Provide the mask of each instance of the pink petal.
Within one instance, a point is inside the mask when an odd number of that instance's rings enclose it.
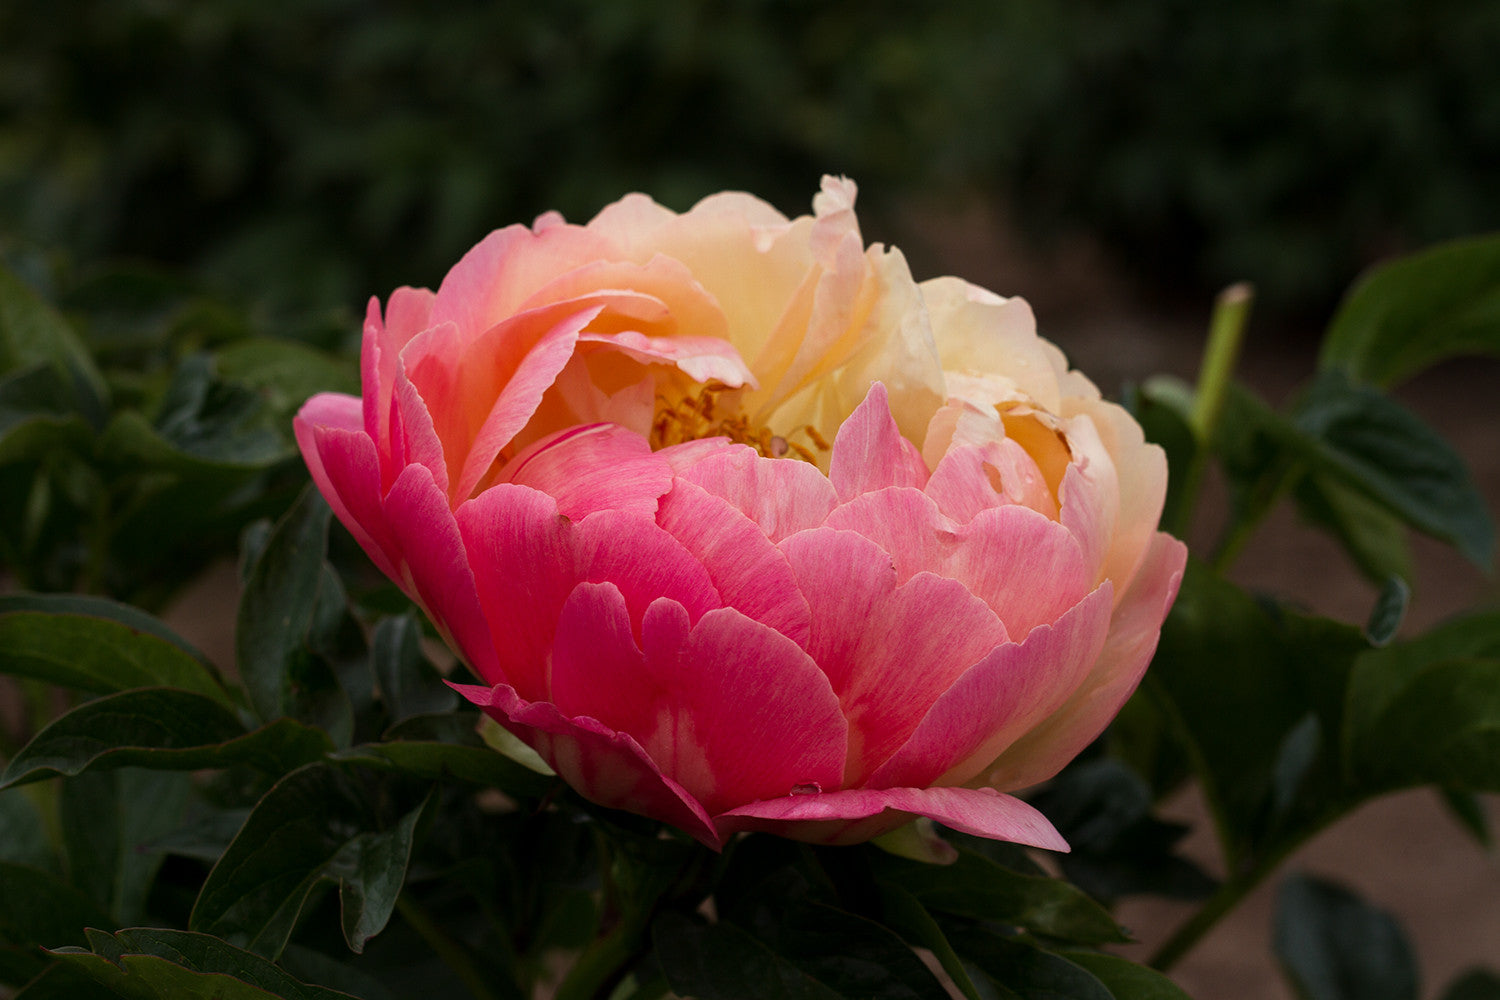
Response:
[[[1021,642],[999,645],[953,683],[936,700],[904,745],[868,781],[873,786],[896,786],[965,783],[987,767],[1002,751],[1059,706],[1077,687],[1097,660],[1104,643],[1113,596],[1108,582],[1053,624],[1038,627]]]
[[[853,789],[764,800],[743,806],[716,817],[722,835],[741,830],[759,830],[819,843],[856,843],[891,830],[917,816],[927,816],[949,827],[973,835],[1063,852],[1069,850],[1065,840],[1039,811],[1018,799],[987,788],[923,788]]]
[[[391,483],[411,464],[420,464],[428,469],[441,490],[446,494],[450,484],[449,466],[444,447],[425,399],[408,376],[404,362],[398,366],[392,404],[390,452],[382,454],[382,473],[384,481]],[[453,335],[453,327],[449,326],[427,331],[422,337],[444,337]]]
[[[496,482],[509,482],[532,487],[553,496],[562,515],[576,522],[597,509],[625,509],[648,517],[656,514],[659,499],[672,485],[671,464],[654,454],[645,438],[612,424],[594,424],[568,428],[529,446],[502,468]]]
[[[893,487],[859,495],[830,513],[826,521],[827,527],[853,531],[873,541],[890,556],[899,580],[905,580],[919,572],[932,570],[942,566],[959,540],[959,526],[941,514],[932,500],[916,489]]]
[[[785,557],[757,526],[722,498],[713,496],[692,483],[680,479],[661,500],[656,521],[704,565],[725,604],[778,631],[805,648],[809,632],[809,606]]]
[[[496,651],[476,589],[476,582],[456,519],[441,488],[426,467],[414,464],[403,471],[384,500],[385,519],[402,560],[402,572],[394,575],[405,591],[423,607],[454,648],[461,653],[480,676],[493,676],[496,671]]]
[[[1066,528],[1021,505],[1003,505],[980,512],[966,525],[959,525],[943,515],[930,497],[911,488],[890,488],[860,495],[829,514],[827,527],[854,531],[875,542],[890,556],[900,581],[927,570],[960,580],[1001,618],[1011,636],[1023,636],[1039,623],[1051,621],[1093,589],[1095,582],[1091,568],[1085,565],[1076,539]]]
[[[390,409],[401,351],[414,336],[428,328],[434,295],[428,290],[403,287],[392,292],[382,321],[379,300],[372,297],[367,308],[361,358],[365,429],[383,454],[390,448],[390,429],[386,422]]]
[[[373,443],[363,431],[346,427],[350,417],[358,417],[359,400],[349,397],[326,398],[326,394],[312,398],[293,421],[295,436],[313,479],[335,514],[384,574],[398,578],[399,551],[386,522],[382,499],[379,460]],[[335,399],[348,401],[335,404]]]
[[[956,680],[1008,638],[999,618],[957,581],[923,572],[897,586],[888,555],[854,533],[824,529],[798,533],[782,545],[812,611],[809,651],[828,676],[850,722],[849,753],[843,784],[859,785],[906,741],[929,708]]]
[[[820,526],[837,503],[833,488],[824,475],[811,464],[795,460],[762,458],[747,446],[719,450],[679,471],[680,477],[727,501],[757,524],[771,541],[778,542],[797,531]]]
[[[664,774],[631,736],[613,731],[591,718],[569,718],[547,702],[525,702],[506,684],[488,687],[453,684],[453,688],[537,751],[569,785],[599,804],[657,818],[684,831],[714,850],[720,850],[724,842],[706,811],[684,788]]]
[[[1093,590],[1096,582],[1075,538],[1065,527],[1022,505],[1007,505],[982,511],[960,530],[957,543],[948,549],[939,571],[962,582],[1001,617],[1011,637],[1025,637],[1033,628],[1056,620]]]
[[[536,701],[546,697],[546,666],[563,604],[579,582],[612,582],[626,597],[637,630],[648,606],[659,597],[670,597],[688,609],[694,621],[722,602],[706,570],[685,548],[647,516],[619,510],[597,511],[575,524],[559,513],[557,502],[546,493],[516,484],[499,484],[460,506],[455,515],[471,560],[480,601],[488,613],[493,645],[498,651],[498,672],[482,675],[483,679],[513,685],[521,696]]]
[[[1137,576],[1115,610],[1106,642],[1092,669],[1071,698],[1005,752],[984,775],[984,782],[1001,787],[1022,788],[1050,778],[1101,732],[1135,690],[1155,650],[1162,623],[1176,595],[1186,558],[1185,545],[1163,533],[1156,533]]]
[[[565,224],[546,227],[539,233],[517,224],[491,233],[471,250],[448,272],[438,290],[429,322],[434,325],[450,321],[456,324],[466,343],[523,309],[523,303],[549,282],[583,264],[616,256],[611,242],[578,226]]]
[[[841,502],[847,502],[857,495],[893,486],[907,486],[921,489],[928,481],[928,470],[916,446],[902,437],[890,412],[886,390],[882,383],[872,384],[864,400],[839,428],[831,457],[829,478]]]
[[[712,813],[749,800],[786,794],[798,786],[835,786],[843,769],[845,726],[835,697],[815,664],[789,639],[729,608],[708,612],[693,626],[684,607],[664,598],[649,607],[642,626],[643,651],[636,645],[624,596],[612,584],[580,584],[563,608],[553,653],[551,697],[563,714],[595,718],[609,728],[631,735],[664,773],[679,783]]]

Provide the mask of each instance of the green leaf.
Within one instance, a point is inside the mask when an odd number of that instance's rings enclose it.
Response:
[[[1016,873],[968,849],[960,847],[958,860],[949,865],[930,865],[882,854],[871,860],[878,882],[903,889],[928,909],[1011,925],[1054,938],[1086,944],[1129,941],[1107,911],[1076,887],[1059,879]]]
[[[1496,536],[1484,499],[1462,459],[1442,437],[1389,396],[1369,386],[1352,383],[1340,372],[1325,372],[1298,402],[1295,415],[1296,427],[1318,445],[1308,456],[1313,471],[1335,476],[1421,530],[1456,546],[1465,556],[1483,568],[1490,565]]]
[[[1372,646],[1379,647],[1385,646],[1396,636],[1405,617],[1411,594],[1411,589],[1402,577],[1392,576],[1385,581],[1374,605],[1365,628],[1365,636]]]
[[[344,926],[367,938],[383,927],[404,877],[412,834],[421,805],[390,825],[379,824],[372,812],[374,795],[338,766],[313,763],[283,778],[263,797],[205,881],[190,918],[190,929],[214,935],[273,958],[280,953],[312,891],[323,881],[339,883]]]
[[[421,653],[421,627],[413,614],[385,618],[376,626],[371,644],[371,659],[377,682],[392,723],[397,723],[413,716],[451,712],[458,706],[459,700],[455,692],[444,684],[441,677]]]
[[[313,620],[323,569],[323,559],[331,510],[311,486],[277,525],[251,571],[239,606],[236,630],[237,661],[254,709],[267,721],[296,712],[296,688],[312,668],[306,643]]]
[[[1104,983],[1090,971],[1062,956],[1042,949],[1022,938],[1002,936],[974,926],[954,935],[955,946],[998,987],[1023,1000],[1116,1000]]]
[[[970,1000],[982,1000],[979,991],[971,979],[967,969],[939,924],[919,901],[906,890],[892,885],[880,885],[883,918],[889,926],[915,945],[928,949],[964,996]]]
[[[1442,1000],[1500,1000],[1500,976],[1487,969],[1475,968],[1468,971],[1453,981],[1442,995]]]
[[[164,625],[134,609],[98,599],[44,597],[40,595],[0,596],[0,672],[94,692],[116,692],[139,687],[164,686],[192,691],[229,707],[233,703],[212,669],[184,643],[174,639]]]
[[[1349,680],[1348,719],[1344,751],[1351,776],[1370,792],[1430,782],[1458,791],[1500,791],[1500,613],[1486,613],[1450,622],[1414,640],[1361,655]]]
[[[427,741],[399,740],[359,745],[332,753],[332,759],[431,780],[456,780],[478,785],[493,787],[522,798],[539,799],[559,784],[555,779],[540,775],[488,748]]]
[[[1491,235],[1444,244],[1372,269],[1352,287],[1337,312],[1324,339],[1319,362],[1320,369],[1342,369],[1354,378],[1389,386],[1447,358],[1467,354],[1500,355],[1500,235]]]
[[[8,269],[0,266],[0,375],[45,363],[54,369],[68,387],[73,407],[92,423],[99,423],[106,409],[107,388],[90,355],[67,322]]]
[[[653,939],[661,966],[675,993],[704,1000],[745,1000],[748,996],[770,1000],[841,1000],[845,995],[822,983],[739,928],[725,923],[710,925],[670,911],[659,916],[653,926]]]
[[[29,981],[22,990],[14,995],[14,1000],[120,1000],[122,995],[98,983],[72,964],[53,961],[38,975]]]
[[[1074,951],[1062,952],[1064,958],[1088,972],[1102,983],[1116,1000],[1190,1000],[1189,995],[1163,974],[1151,968],[1118,956],[1096,952]]]
[[[1291,876],[1281,886],[1275,919],[1274,950],[1288,979],[1303,1000],[1418,1000],[1418,977],[1415,958],[1396,920],[1334,883],[1302,876]]]
[[[66,407],[67,387],[55,368],[41,363],[0,377],[0,466],[24,459],[43,459],[53,450],[86,449],[93,431],[83,418]]]
[[[52,953],[60,961],[76,968],[128,1000],[170,1000],[183,997],[212,997],[218,1000],[352,1000],[349,994],[300,982],[265,959],[207,935],[181,931],[131,927],[112,936],[96,933],[88,935],[92,951],[69,950]]]
[[[50,871],[57,867],[57,859],[50,843],[42,815],[33,798],[21,789],[8,789],[0,793],[0,860]]]
[[[1074,762],[1029,800],[1048,817],[1073,849],[1057,859],[1066,877],[1089,895],[1107,903],[1126,895],[1145,893],[1180,898],[1202,898],[1214,890],[1215,881],[1185,859],[1173,853],[1173,848],[1189,830],[1186,826],[1163,822],[1152,815],[1153,795],[1147,783],[1119,760],[1108,757]]]
[[[0,781],[0,788],[57,774],[75,775],[92,768],[138,766],[162,770],[194,770],[248,764],[275,776],[316,759],[333,748],[326,735],[290,719],[280,719],[248,734],[236,715],[211,698],[171,688],[150,688],[123,692],[90,701],[53,721],[10,761]]]
[[[1185,745],[1231,855],[1227,860],[1231,870],[1271,834],[1291,836],[1321,820],[1346,797],[1336,755],[1325,751],[1304,766],[1291,767],[1289,736],[1312,713],[1324,738],[1342,732],[1345,689],[1354,658],[1369,647],[1357,629],[1328,619],[1299,615],[1269,602],[1259,602],[1191,559],[1176,602],[1168,617],[1144,690],[1165,712]],[[1284,779],[1300,772],[1295,797],[1277,817],[1274,802],[1279,764]]]
[[[111,772],[90,773],[63,782],[59,798],[59,814],[70,881],[86,891],[111,914],[116,925],[132,923],[142,918],[150,888],[163,859],[161,854],[142,849],[145,844],[173,830],[181,820],[191,793],[191,776],[128,769]]]
[[[1414,572],[1405,522],[1382,505],[1332,477],[1320,474],[1303,476],[1298,482],[1294,494],[1299,512],[1306,521],[1330,534],[1348,554],[1362,574],[1378,585],[1393,577],[1410,581]]]
[[[946,996],[941,986],[898,938],[874,924],[830,907],[816,905],[788,913],[777,942],[771,943],[729,921],[711,925],[671,911],[659,916],[652,930],[658,958],[675,993],[705,1000],[743,1000],[752,997],[774,1000],[833,1000],[849,997],[889,1000]]]
[[[357,365],[353,360],[335,356],[294,341],[268,338],[248,338],[224,347],[216,353],[217,367],[224,378],[243,384],[266,394],[271,408],[277,413],[290,414],[316,393],[327,391],[358,395],[360,391],[360,378]]]
[[[86,926],[106,927],[112,925],[109,916],[83,893],[49,873],[8,862],[0,862],[0,935],[8,942],[29,942],[51,947],[84,943],[83,930]]]
[[[421,805],[407,813],[388,831],[377,833],[363,833],[349,841],[327,865],[327,875],[339,883],[342,931],[351,950],[361,954],[367,941],[385,928],[404,884],[416,828],[431,798],[430,794]]]

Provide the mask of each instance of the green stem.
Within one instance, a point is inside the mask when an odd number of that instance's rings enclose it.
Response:
[[[487,977],[475,963],[465,947],[446,934],[423,906],[404,892],[397,897],[396,908],[408,925],[412,927],[464,984],[476,1000],[501,1000],[500,996],[491,989]]]
[[[1357,799],[1330,807],[1311,821],[1305,829],[1272,848],[1249,869],[1226,880],[1201,908],[1185,921],[1158,949],[1149,961],[1151,967],[1166,973],[1184,956],[1226,915],[1278,868],[1288,856],[1335,821],[1353,811],[1365,799]]]
[[[1208,337],[1188,421],[1196,446],[1187,471],[1173,524],[1166,527],[1181,538],[1187,534],[1206,467],[1209,452],[1240,352],[1253,294],[1249,284],[1238,283],[1227,288],[1217,297],[1210,322]]]
[[[641,935],[641,928],[632,926],[632,922],[622,922],[604,936],[598,939],[581,954],[554,993],[554,1000],[591,1000],[608,995],[607,988],[613,987],[627,961],[636,953]]]
[[[1209,441],[1220,416],[1240,350],[1253,296],[1252,287],[1245,283],[1238,283],[1225,289],[1217,298],[1211,319],[1208,339],[1196,389],[1190,424],[1201,443]]]

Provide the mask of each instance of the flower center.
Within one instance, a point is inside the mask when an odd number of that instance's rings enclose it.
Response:
[[[812,426],[800,427],[785,435],[775,435],[768,426],[754,426],[738,407],[738,390],[719,384],[704,385],[696,394],[685,394],[674,401],[662,395],[656,396],[656,409],[649,440],[653,450],[709,437],[724,437],[735,443],[753,447],[761,456],[773,458],[792,457],[818,465],[817,452],[827,452],[830,448],[828,441]],[[802,443],[793,436],[804,437],[808,443]]]

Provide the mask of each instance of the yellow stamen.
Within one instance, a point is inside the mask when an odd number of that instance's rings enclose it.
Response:
[[[721,436],[753,448],[764,457],[796,457],[817,465],[817,457],[813,450],[784,436],[774,434],[769,427],[752,427],[747,417],[737,411],[737,399],[729,394],[736,391],[722,385],[705,385],[695,395],[684,395],[674,401],[663,395],[658,395],[656,412],[651,429],[650,442],[653,449],[659,449],[693,440]],[[792,432],[804,434],[818,451],[827,452],[830,446],[822,435],[809,425]]]

